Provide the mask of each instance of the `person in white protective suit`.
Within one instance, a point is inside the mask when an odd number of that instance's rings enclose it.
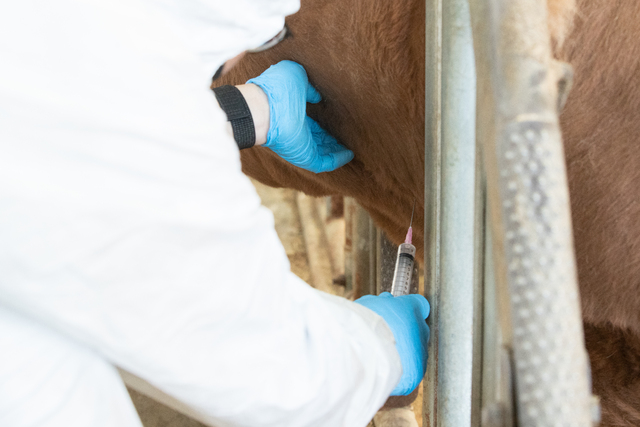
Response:
[[[290,272],[288,260],[274,230],[272,215],[263,207],[248,178],[241,173],[238,147],[252,139],[293,163],[319,173],[347,163],[354,156],[306,116],[306,103],[320,100],[300,65],[285,60],[238,89],[215,96],[208,88],[212,76],[226,62],[274,37],[284,26],[284,16],[296,12],[299,0],[167,1],[133,0],[24,0],[0,4],[0,426],[137,426],[141,425],[118,370],[142,379],[198,420],[213,426],[291,427],[310,426],[365,426],[390,394],[408,394],[421,381],[426,361],[428,303],[420,296],[369,296],[355,303],[315,291]],[[230,112],[236,103],[251,112],[249,129]]]

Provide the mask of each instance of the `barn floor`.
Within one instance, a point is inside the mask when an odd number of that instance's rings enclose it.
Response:
[[[333,284],[333,278],[344,273],[344,256],[342,251],[344,246],[344,219],[327,219],[323,200],[309,197],[290,189],[279,189],[268,187],[254,181],[254,184],[263,204],[273,212],[275,220],[275,227],[290,260],[292,272],[315,287],[334,294],[343,295],[344,291],[341,286]],[[204,427],[204,425],[186,416],[176,412],[135,391],[129,389],[130,395],[143,423],[144,427]],[[413,406],[415,410],[419,426],[423,425],[421,412],[422,402],[421,392]],[[372,422],[368,427],[375,427]]]

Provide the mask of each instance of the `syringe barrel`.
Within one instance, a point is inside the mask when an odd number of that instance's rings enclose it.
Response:
[[[409,243],[402,243],[399,247],[393,279],[391,293],[394,296],[409,295],[413,269],[416,250],[415,246]]]

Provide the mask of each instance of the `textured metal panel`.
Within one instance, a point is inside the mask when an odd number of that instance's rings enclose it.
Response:
[[[557,83],[561,70],[551,59],[545,0],[471,0],[477,65],[479,72],[479,135],[482,140],[490,207],[498,299],[502,312],[510,313],[510,326],[502,317],[503,341],[512,346],[515,365],[518,426],[590,426],[588,373],[577,288],[564,158],[557,116]],[[505,293],[510,300],[504,304]]]
[[[502,198],[508,277],[511,293],[514,350],[520,408],[519,415],[521,426],[554,425],[561,419],[568,423],[563,425],[590,426],[587,369],[571,241],[566,180],[557,123],[528,120],[520,121],[516,120],[506,125],[498,146],[499,157],[498,162],[501,171],[500,190]]]

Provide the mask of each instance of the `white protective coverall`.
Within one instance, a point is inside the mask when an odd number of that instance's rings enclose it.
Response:
[[[271,213],[263,207],[248,178],[241,173],[238,148],[225,129],[225,118],[208,86],[212,75],[224,61],[271,38],[283,25],[285,15],[297,11],[298,0],[180,0],[174,1],[120,0],[19,0],[0,4],[0,427],[33,426],[137,426],[141,425],[115,366],[135,374],[189,407],[198,419],[216,426],[351,426],[365,426],[401,377],[401,365],[391,332],[381,318],[365,307],[316,291],[292,274],[284,251],[275,232]]]

